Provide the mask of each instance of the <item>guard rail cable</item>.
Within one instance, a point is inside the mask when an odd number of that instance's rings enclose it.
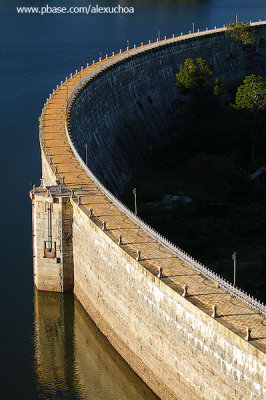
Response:
[[[177,42],[196,37],[204,36],[226,31],[225,25],[223,28],[216,28],[211,30],[201,31],[178,36],[163,40],[143,45],[139,48],[135,48],[116,57],[115,60],[111,60],[99,66],[85,76],[75,87],[69,96],[66,104],[65,113],[65,129],[68,141],[73,153],[81,166],[88,176],[112,203],[132,221],[178,258],[187,263],[203,276],[246,304],[253,309],[266,316],[266,306],[261,301],[256,299],[252,296],[240,289],[234,286],[228,281],[222,278],[216,273],[193,258],[160,234],[136,215],[110,192],[97,178],[87,166],[77,151],[71,139],[67,125],[67,114],[69,106],[79,90],[88,80],[102,71],[108,69],[108,67],[115,64],[151,49],[163,47],[171,43]],[[40,121],[40,140],[45,149],[44,153],[47,158],[49,155],[45,143],[43,131],[43,119],[49,100],[48,98],[43,109]],[[250,22],[251,26],[265,25],[266,21]],[[54,89],[52,96],[50,94],[50,100],[56,92]],[[61,81],[61,85],[57,88],[58,91],[63,84]],[[49,163],[55,168],[53,163]]]

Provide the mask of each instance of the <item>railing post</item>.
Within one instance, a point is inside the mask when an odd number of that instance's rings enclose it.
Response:
[[[246,335],[245,339],[246,341],[250,341],[251,339],[251,335],[252,329],[248,327],[246,329]]]
[[[157,276],[159,279],[162,278],[163,274],[162,273],[163,270],[162,267],[159,267],[158,270],[158,275]]]
[[[184,288],[182,296],[184,297],[184,298],[188,296],[188,286],[186,285],[184,285],[184,286],[183,290]]]
[[[131,219],[139,225],[144,231],[149,233],[149,234],[182,260],[186,262],[208,279],[213,282],[219,282],[219,287],[225,290],[251,307],[266,316],[266,306],[243,292],[237,288],[235,288],[223,279],[206,267],[199,263],[180,249],[172,244],[165,238],[154,230],[131,212],[104,187],[89,170],[88,174],[91,178],[103,192],[107,197],[110,200]],[[66,132],[70,146],[77,158],[79,157],[72,142],[66,124]],[[139,249],[136,260],[141,261],[141,253]],[[188,287],[186,286],[183,295],[187,296],[187,291]],[[44,150],[49,158],[48,149],[44,147]],[[40,125],[42,135],[42,119]],[[62,179],[65,185],[64,176]],[[183,37],[183,32],[179,35]],[[92,72],[86,76],[94,74]],[[43,111],[42,117],[43,119],[44,113]],[[81,159],[80,163],[84,163]],[[150,39],[148,44],[151,44]],[[56,92],[53,89],[53,94]],[[92,214],[90,211],[90,218]],[[122,51],[120,48],[120,54]],[[93,65],[95,62],[93,59]],[[71,98],[73,98],[72,94]]]
[[[213,311],[212,316],[213,318],[217,318],[218,316],[217,311],[218,307],[215,305],[213,305]]]

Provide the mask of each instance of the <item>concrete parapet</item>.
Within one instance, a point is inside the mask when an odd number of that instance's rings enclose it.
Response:
[[[258,30],[257,40],[254,46],[243,46],[238,42],[234,41],[221,30],[185,36],[182,41],[175,39],[160,43],[157,47],[147,48],[146,51],[129,54],[130,57],[119,61],[113,60],[109,67],[105,67],[95,76],[90,78],[72,99],[68,112],[68,124],[74,146],[85,161],[85,145],[89,168],[104,185],[116,195],[119,195],[142,159],[151,152],[153,146],[157,146],[172,135],[181,133],[184,127],[184,112],[186,100],[178,91],[175,85],[176,79],[176,74],[186,58],[192,58],[203,57],[213,68],[213,76],[218,78],[225,82],[240,81],[247,75],[253,73],[262,75],[266,73],[266,26],[262,25]]]
[[[138,163],[153,145],[165,139],[173,121],[180,115],[174,104],[175,97],[174,76],[179,64],[186,58],[202,56],[213,64],[216,75],[222,78],[238,79],[250,70],[251,63],[255,64],[256,72],[265,71],[265,23],[261,23],[261,36],[253,48],[243,49],[218,30],[158,44],[157,48],[150,47],[142,54],[133,54],[127,59],[116,61],[117,55],[110,62],[103,60],[75,75],[54,92],[45,108],[40,128],[42,149],[43,186],[32,190],[33,222],[34,282],[39,290],[62,291],[74,291],[75,295],[111,343],[127,362],[162,399],[203,400],[260,400],[266,397],[266,374],[264,317],[206,279],[183,259],[172,253],[127,216],[103,192],[82,164],[71,139],[82,157],[86,145],[86,163],[95,175],[115,193],[119,193]],[[70,94],[84,77],[84,87],[77,86],[77,92],[66,112],[65,97],[58,95],[66,84]],[[49,130],[46,131],[45,114],[49,115]],[[87,74],[96,70],[98,74],[88,80]],[[67,142],[65,134],[66,125],[71,132]],[[44,146],[46,137],[55,139]],[[110,66],[102,72],[105,61]],[[165,81],[169,89],[164,90]],[[59,175],[61,186],[57,185]]]
[[[189,301],[171,288],[154,274],[150,272],[115,242],[83,212],[81,208],[73,202],[74,211],[73,218],[73,229],[75,278],[74,293],[86,310],[92,317],[100,329],[116,349],[151,388],[163,399],[180,399],[184,400],[213,399],[225,400],[246,399],[261,400],[265,394],[266,372],[265,366],[266,356],[237,334]]]

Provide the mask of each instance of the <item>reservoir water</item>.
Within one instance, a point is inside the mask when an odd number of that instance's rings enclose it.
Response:
[[[0,282],[1,330],[0,398],[4,400],[23,399],[90,399],[94,400],[113,399],[149,400],[157,398],[130,369],[111,347],[92,322],[72,295],[38,293],[33,289],[31,237],[31,206],[28,194],[31,182],[39,183],[41,175],[40,154],[38,140],[38,119],[45,99],[56,85],[78,67],[102,56],[126,47],[128,40],[130,46],[156,39],[159,29],[161,37],[190,31],[194,22],[195,29],[222,25],[235,19],[236,13],[239,20],[254,21],[266,18],[266,0],[144,0],[120,1],[123,6],[127,5],[135,8],[135,14],[121,15],[95,14],[87,15],[61,15],[17,14],[16,6],[45,6],[48,0],[0,0],[0,27],[1,131],[1,243],[1,278]],[[51,0],[48,6],[88,6],[89,2],[84,0]],[[117,5],[117,1],[98,1],[98,5]]]

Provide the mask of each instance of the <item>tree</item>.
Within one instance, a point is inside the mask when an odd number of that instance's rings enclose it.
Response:
[[[260,76],[256,76],[254,75],[246,76],[242,85],[241,84],[237,90],[235,103],[233,107],[238,110],[246,110],[253,114],[252,144],[251,157],[251,162],[253,167],[254,163],[255,143],[257,117],[258,113],[266,109],[266,80]]]
[[[196,60],[189,58],[185,60],[184,65],[180,65],[180,72],[175,75],[177,80],[176,85],[179,87],[188,91],[192,91],[197,92],[205,89],[209,89],[210,85],[210,77],[212,74],[212,67],[206,63],[206,61],[201,58],[197,58]]]
[[[238,89],[236,94],[236,98],[235,107],[238,109],[245,109],[253,113],[255,118],[259,111],[266,109],[266,80],[260,76],[256,76],[254,75],[246,76],[242,85],[240,85]]]
[[[237,23],[230,22],[230,23],[226,25],[227,29],[225,33],[230,35],[232,39],[236,41],[240,41],[243,45],[253,44],[255,40],[255,36],[251,33],[251,28],[250,24],[243,22],[235,22]]]

